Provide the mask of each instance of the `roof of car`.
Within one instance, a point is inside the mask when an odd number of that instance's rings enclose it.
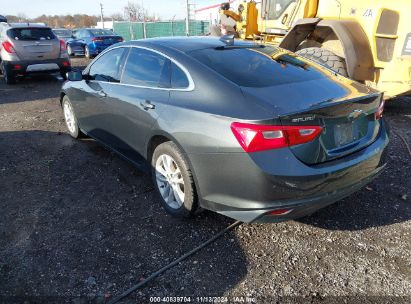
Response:
[[[25,28],[29,27],[42,28],[48,28],[50,27],[42,23],[9,23],[9,26],[13,28]]]
[[[184,52],[188,52],[201,49],[221,47],[226,45],[222,40],[221,42],[220,37],[204,36],[193,36],[189,37],[172,37],[156,38],[152,38],[140,40],[131,41],[126,44],[134,45],[146,44],[159,47],[166,48],[172,48]],[[255,43],[242,41],[236,40],[233,45],[252,45]]]

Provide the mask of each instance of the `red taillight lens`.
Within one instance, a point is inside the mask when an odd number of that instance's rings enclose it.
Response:
[[[375,114],[375,119],[377,120],[381,118],[382,118],[385,104],[385,100],[383,98],[382,100],[379,107],[378,108]]]
[[[291,212],[292,211],[294,210],[292,209],[276,209],[278,210],[274,210],[267,213],[267,215],[276,216],[285,215]]]
[[[21,70],[22,68],[22,66],[18,64],[14,64],[16,65],[13,65],[13,70]]]
[[[66,44],[64,40],[60,40],[60,51],[63,52],[61,51],[66,51],[67,49]]]
[[[70,67],[70,62],[66,61],[64,61],[63,64],[64,67]]]
[[[123,42],[123,38],[118,38],[117,41],[119,42]]]
[[[101,42],[104,40],[101,38],[92,38],[92,41],[95,42]]]
[[[276,126],[260,125],[245,123],[234,122],[231,125],[232,132],[246,153],[252,152],[275,149],[306,143],[311,141],[317,137],[322,131],[322,127],[318,126]]]
[[[9,41],[5,41],[2,43],[2,47],[4,48],[6,52],[11,54],[14,53],[15,53],[15,51],[12,45]]]

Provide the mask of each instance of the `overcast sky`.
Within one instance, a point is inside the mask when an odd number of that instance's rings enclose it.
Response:
[[[0,0],[0,15],[15,15],[22,13],[29,17],[36,17],[43,14],[50,15],[70,14],[83,13],[91,15],[100,15],[100,10],[99,4],[102,3],[104,7],[104,13],[108,16],[114,13],[123,13],[123,7],[127,4],[128,0],[12,0]],[[184,18],[185,14],[184,4],[186,0],[144,0],[144,6],[153,14],[157,14],[164,19],[171,19],[175,14],[177,18]],[[224,1],[208,0],[190,0],[191,3],[195,2],[197,9],[206,6],[219,3]],[[133,2],[141,4],[143,0],[134,0]]]

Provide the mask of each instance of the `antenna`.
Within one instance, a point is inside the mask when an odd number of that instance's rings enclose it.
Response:
[[[228,46],[233,46],[234,44],[234,35],[232,34],[230,35],[226,35],[222,36],[219,40],[226,44]]]

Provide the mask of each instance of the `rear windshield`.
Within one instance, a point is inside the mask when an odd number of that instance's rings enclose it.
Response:
[[[240,86],[249,87],[265,87],[289,83],[316,79],[324,77],[321,72],[292,54],[288,54],[275,47],[265,46],[266,47],[246,48],[242,47],[236,48],[204,49],[192,51],[189,54],[202,63],[233,82]]]
[[[115,35],[115,33],[109,30],[99,29],[93,29],[89,31],[93,34],[91,35],[98,36],[104,36]]]
[[[54,34],[58,36],[59,37],[70,37],[72,36],[72,32],[69,30],[53,30]]]
[[[50,28],[15,28],[13,29],[8,30],[8,35],[11,39],[18,40],[26,41],[47,40],[51,40],[56,38],[56,37]]]

